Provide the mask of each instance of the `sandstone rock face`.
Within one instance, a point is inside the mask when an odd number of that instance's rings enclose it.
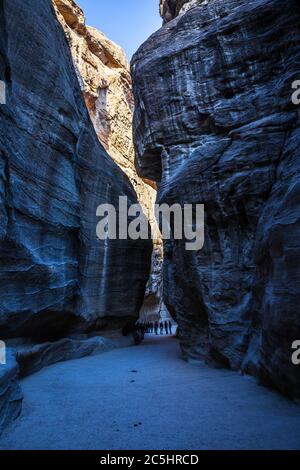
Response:
[[[90,116],[99,139],[109,154],[129,178],[137,194],[138,199],[154,230],[156,230],[153,209],[156,197],[156,190],[151,185],[146,183],[137,175],[134,162],[134,151],[132,135],[132,124],[134,104],[132,88],[132,83],[128,61],[122,49],[110,40],[102,33],[94,28],[86,26],[84,14],[73,0],[53,0],[57,16],[63,27],[69,43],[74,63]]]
[[[155,243],[152,255],[151,270],[150,276],[146,287],[145,298],[142,307],[140,311],[140,321],[145,322],[152,321],[156,321],[159,317],[162,310],[163,305],[163,248],[162,243]]]
[[[134,103],[130,70],[127,59],[122,49],[110,40],[102,33],[94,28],[86,26],[84,13],[73,0],[52,0],[59,20],[63,27],[68,40],[75,67],[88,110],[99,140],[117,164],[128,177],[136,192],[139,202],[148,218],[152,231],[155,247],[152,255],[151,274],[147,284],[146,295],[141,311],[141,317],[148,310],[147,306],[150,302],[153,310],[159,310],[162,300],[161,294],[162,278],[162,240],[157,225],[154,213],[154,206],[156,199],[156,188],[151,181],[144,180],[138,176],[135,168],[132,126]]]
[[[133,57],[132,68],[136,106],[134,129],[137,167],[140,175],[158,182],[158,202],[205,203],[205,245],[200,252],[185,251],[184,241],[165,241],[164,286],[164,301],[179,323],[183,353],[187,359],[216,361],[236,370],[240,369],[258,376],[264,383],[274,386],[292,397],[300,397],[300,369],[291,363],[292,342],[300,337],[300,280],[299,137],[299,108],[291,103],[292,82],[299,77],[300,46],[300,10],[296,0],[287,0],[284,4],[279,0],[210,0],[193,7],[168,23],[145,43]],[[172,9],[173,18],[180,11]],[[170,5],[183,3],[166,1]]]
[[[64,338],[55,341],[39,343],[35,343],[30,340],[26,341],[10,340],[9,342],[13,345],[19,369],[19,376],[24,377],[32,374],[40,370],[46,366],[60,362],[76,359],[109,351],[116,348],[133,346],[134,342],[132,335],[124,336],[120,335],[115,330],[104,336],[100,333],[94,332],[90,334],[79,334]]]
[[[70,332],[128,327],[135,321],[142,304],[149,271],[152,247],[150,241],[111,240],[101,241],[96,238],[96,208],[104,202],[118,207],[119,196],[127,196],[129,204],[137,203],[136,194],[127,177],[112,160],[98,140],[85,105],[65,34],[55,15],[51,0],[16,0],[0,3],[1,43],[0,79],[5,79],[7,86],[7,104],[0,106],[0,260],[0,338],[33,337],[41,341],[62,338]],[[65,20],[78,32],[85,30],[79,8],[75,14],[66,9]],[[112,54],[108,59],[118,67],[118,61]],[[66,2],[60,1],[61,8],[68,6]]]
[[[198,5],[203,4],[207,4],[209,0],[160,0],[160,14],[164,21],[166,23],[172,20],[177,16],[184,13],[191,8]]]

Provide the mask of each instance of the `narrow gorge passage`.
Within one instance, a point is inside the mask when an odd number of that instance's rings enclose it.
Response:
[[[137,449],[257,449],[299,449],[300,423],[300,408],[278,394],[256,384],[253,378],[242,376],[230,371],[188,364],[182,360],[177,340],[172,337],[149,335],[142,346],[119,349],[99,355],[57,364],[46,368],[22,381],[24,400],[22,415],[15,425],[6,432],[0,441],[1,449]]]
[[[298,0],[126,0],[0,0],[0,451],[16,449],[148,450],[300,449],[300,67],[300,9]]]

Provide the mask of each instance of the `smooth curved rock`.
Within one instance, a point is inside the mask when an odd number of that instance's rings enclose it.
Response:
[[[138,199],[149,218],[150,224],[154,224],[153,208],[156,197],[156,190],[150,185],[145,183],[136,173],[134,162],[134,152],[132,134],[132,124],[134,104],[130,71],[128,61],[122,48],[106,37],[103,33],[92,27],[86,25],[84,13],[73,0],[53,0],[54,7],[58,18],[64,29],[68,42],[85,101],[98,138],[109,154],[129,178],[137,194]]]
[[[94,333],[90,335],[84,334],[80,334],[54,341],[37,344],[31,341],[20,343],[15,342],[14,347],[19,368],[19,376],[24,377],[35,373],[45,367],[56,363],[81,358],[87,356],[99,354],[121,347],[127,347],[135,344],[133,335],[123,336],[121,331],[114,330],[111,334],[107,333],[107,337],[104,337],[99,334]]]
[[[63,29],[57,20],[50,0],[15,0],[11,2],[1,2],[1,60],[0,74],[7,82],[7,104],[0,107],[0,214],[1,222],[0,259],[0,337],[32,336],[42,340],[51,340],[66,336],[72,330],[82,331],[121,328],[135,322],[142,304],[149,272],[152,247],[150,241],[115,240],[104,242],[96,238],[96,208],[104,202],[118,206],[119,196],[127,195],[129,204],[137,202],[137,197],[127,177],[112,160],[99,142],[88,114]],[[80,30],[83,21],[79,18],[77,22]]]
[[[300,370],[291,361],[293,341],[300,338],[300,318],[298,305],[300,301],[300,278],[299,139],[299,108],[291,103],[292,81],[299,77],[300,47],[300,10],[296,0],[281,1],[277,0],[210,0],[190,9],[176,18],[165,18],[168,23],[141,46],[131,62],[136,106],[134,129],[137,167],[140,175],[158,182],[159,202],[204,203],[206,212],[204,249],[198,252],[186,252],[184,242],[165,242],[164,297],[166,305],[179,322],[183,352],[186,359],[216,361],[236,370],[240,369],[256,375],[264,382],[293,397],[300,397]],[[166,2],[174,5],[173,17],[179,13],[179,2]]]
[[[130,70],[124,51],[101,32],[91,27],[86,25],[84,13],[73,0],[53,0],[54,7],[58,18],[64,29],[70,48],[74,64],[89,114],[99,139],[109,154],[128,177],[133,186],[144,212],[148,218],[151,228],[155,246],[152,257],[151,272],[147,286],[145,303],[147,303],[149,296],[156,299],[154,308],[159,309],[162,300],[161,290],[153,279],[158,279],[162,285],[162,270],[158,272],[157,265],[161,266],[162,248],[162,241],[154,214],[154,206],[156,199],[156,187],[151,181],[138,177],[135,167],[132,126],[134,103]],[[140,315],[142,316],[145,309],[143,304]]]

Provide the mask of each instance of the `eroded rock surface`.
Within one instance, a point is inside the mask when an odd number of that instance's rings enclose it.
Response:
[[[150,180],[144,180],[138,176],[135,168],[132,126],[134,103],[130,70],[126,56],[121,48],[96,29],[86,25],[84,13],[73,0],[53,0],[57,16],[63,27],[69,43],[75,67],[90,116],[99,139],[110,155],[127,176],[135,189],[139,202],[148,218],[151,228],[154,241],[154,248],[152,256],[151,273],[147,284],[146,295],[140,314],[142,317],[148,309],[147,305],[151,302],[152,310],[159,311],[162,300],[162,261],[162,241],[154,213],[154,206],[156,199],[156,186]]]
[[[134,129],[137,167],[139,174],[158,183],[160,203],[205,203],[205,246],[200,252],[188,252],[181,241],[165,242],[164,297],[166,305],[179,322],[183,352],[186,359],[216,361],[236,370],[240,369],[258,376],[264,382],[293,397],[300,397],[300,369],[291,362],[292,342],[300,337],[300,279],[299,138],[299,108],[291,103],[292,81],[300,77],[300,12],[297,0],[249,0],[211,0],[189,9],[185,14],[181,9],[183,2],[162,2],[171,14],[163,19],[169,22],[145,43],[133,57],[132,68],[136,106]],[[172,20],[181,11],[181,15]]]
[[[144,182],[137,174],[134,162],[134,151],[132,133],[132,125],[134,104],[129,64],[122,48],[107,38],[103,33],[92,27],[86,25],[84,13],[73,0],[53,0],[58,18],[62,25],[69,43],[75,67],[90,116],[99,139],[109,154],[129,178],[137,194],[138,199],[146,214],[152,227],[156,231],[153,209],[156,197],[156,190],[151,185]]]
[[[15,0],[11,2],[1,2],[1,77],[7,83],[7,104],[0,107],[0,228],[0,337],[36,337],[40,342],[66,336],[71,331],[101,330],[126,327],[135,321],[142,303],[148,277],[152,247],[150,241],[113,240],[101,241],[96,238],[96,208],[103,203],[109,203],[118,208],[119,196],[127,195],[129,204],[137,203],[136,194],[127,177],[113,161],[99,142],[86,108],[64,31],[56,18],[51,0]],[[79,32],[84,28],[79,9],[75,15],[65,13],[68,23]]]
[[[166,23],[172,20],[179,15],[184,13],[193,7],[202,4],[207,4],[209,0],[160,0],[160,14],[163,19],[164,23]]]
[[[133,346],[134,342],[133,335],[124,336],[116,330],[106,333],[104,338],[102,331],[89,334],[82,334],[72,335],[69,337],[50,342],[36,343],[31,340],[24,341],[12,340],[10,342],[13,348],[19,368],[19,376],[24,377],[32,374],[47,366],[57,363],[102,353],[116,348]]]

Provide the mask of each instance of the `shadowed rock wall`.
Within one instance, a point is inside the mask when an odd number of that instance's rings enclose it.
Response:
[[[168,23],[141,46],[132,61],[132,69],[136,107],[134,126],[136,165],[141,176],[157,181],[159,202],[205,203],[205,246],[200,252],[188,252],[181,241],[164,242],[164,301],[179,323],[182,347],[185,358],[192,360],[205,359],[254,374],[266,383],[293,397],[300,397],[300,369],[291,363],[292,342],[300,337],[300,280],[299,137],[299,108],[291,103],[292,81],[300,78],[300,10],[297,0],[253,0],[246,2],[239,0],[211,0],[207,2],[190,2],[188,11],[173,19],[179,12],[183,2],[160,2],[173,11],[165,19]]]

